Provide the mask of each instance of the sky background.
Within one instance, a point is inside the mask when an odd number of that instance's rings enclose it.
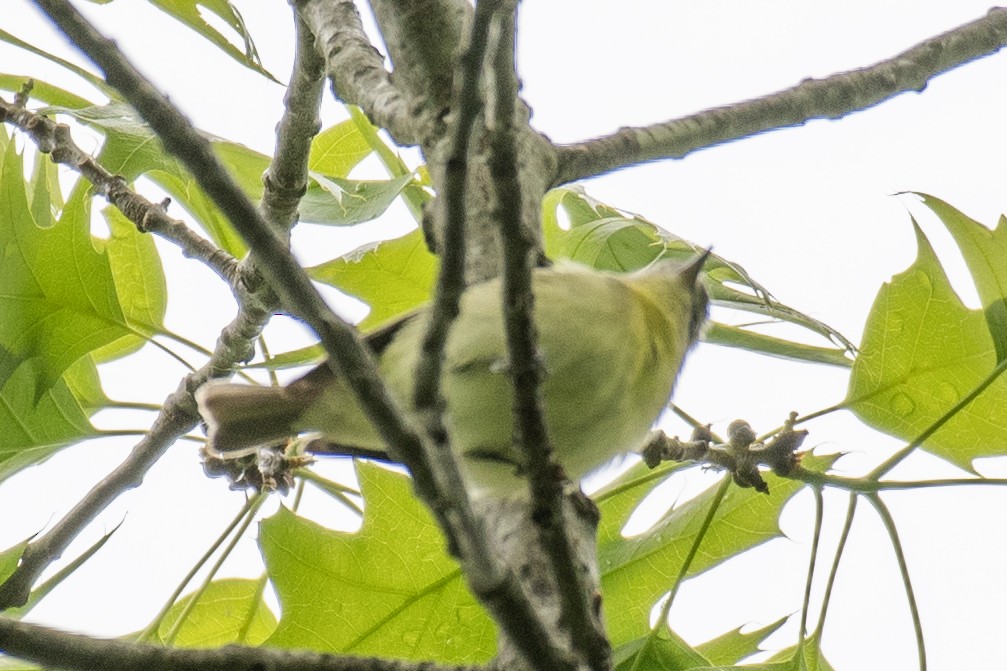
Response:
[[[966,304],[978,306],[962,263],[943,231],[906,190],[929,192],[990,226],[1007,207],[1002,160],[1007,141],[1003,118],[1007,56],[1002,53],[940,76],[921,95],[907,94],[837,122],[818,121],[699,152],[679,161],[651,163],[583,183],[591,196],[644,217],[743,266],[783,302],[826,322],[857,343],[880,284],[910,265],[916,253],[909,215],[915,216],[936,246]],[[988,4],[966,0],[812,2],[792,0],[682,2],[531,0],[522,4],[519,27],[519,68],[534,127],[557,142],[575,142],[626,126],[653,123],[788,88],[805,79],[868,65],[986,13]],[[118,498],[67,553],[71,557],[122,521],[123,525],[103,551],[33,612],[33,621],[101,635],[119,635],[148,622],[172,588],[240,507],[244,498],[202,475],[194,444],[180,441],[150,473],[141,487]],[[931,670],[982,667],[1001,659],[1007,589],[1001,574],[1007,539],[1002,519],[1007,493],[989,488],[886,495],[902,535],[923,619]],[[106,6],[80,5],[202,129],[270,154],[284,89],[233,63],[204,41],[141,3],[119,1]],[[685,584],[671,613],[674,629],[695,644],[735,626],[767,624],[800,608],[813,516],[811,492],[803,492],[784,512],[782,538]],[[778,425],[792,409],[803,414],[836,404],[846,394],[847,370],[781,361],[707,345],[692,354],[675,395],[680,405],[721,432],[738,416],[750,420],[758,433]],[[833,599],[824,642],[827,656],[840,669],[913,668],[915,653],[912,629],[893,555],[875,513],[862,504]],[[0,549],[48,527],[130,450],[133,439],[105,439],[76,446],[0,485],[1,534]],[[235,311],[229,294],[210,273],[160,242],[169,282],[168,326],[209,347]],[[851,453],[838,464],[845,473],[860,475],[902,444],[866,428],[844,411],[812,422],[806,448]],[[103,382],[110,397],[160,403],[184,372],[157,352],[144,351],[139,358],[102,367]],[[353,249],[367,239],[398,236],[412,226],[404,207],[395,207],[380,221],[347,231],[304,226],[295,230],[294,248],[305,263],[316,263]],[[286,2],[237,1],[268,69],[284,82],[290,70],[292,27]],[[77,58],[25,0],[5,0],[0,27],[59,55]],[[30,75],[74,89],[76,82],[49,64],[3,44],[0,70]],[[962,473],[927,454],[917,454],[891,474],[900,478],[955,476]],[[820,553],[831,558],[846,505],[845,494],[826,492],[827,516]],[[258,575],[260,559],[250,536],[225,566],[222,575]],[[673,479],[664,490],[668,500],[683,499],[711,481],[709,474]],[[269,342],[305,344],[311,339],[299,325],[275,319]],[[98,426],[144,428],[150,414],[121,413],[96,417]],[[328,293],[347,318],[361,318],[365,308]],[[785,648],[796,640],[796,619],[769,642]],[[984,475],[1005,476],[1003,460],[987,459],[977,465]],[[308,495],[303,511],[332,515],[324,498]],[[322,115],[327,125],[346,117],[328,95]],[[101,139],[81,131],[77,142],[96,153]],[[346,474],[341,463],[319,465],[328,475]],[[382,176],[377,164],[366,164],[357,176]],[[325,519],[328,527],[353,526],[347,519]],[[667,420],[669,432],[688,433],[680,424]],[[824,583],[816,581],[813,614]]]

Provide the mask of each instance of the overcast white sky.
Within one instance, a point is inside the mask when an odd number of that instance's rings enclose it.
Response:
[[[858,343],[869,307],[881,283],[910,264],[916,254],[908,214],[916,215],[962,283],[961,263],[923,208],[897,191],[928,191],[991,226],[1007,207],[1002,166],[1007,134],[1003,118],[1007,55],[1000,54],[941,76],[921,95],[909,94],[838,122],[820,121],[701,152],[681,161],[650,164],[587,182],[588,192],[609,204],[631,210],[742,265],[781,300],[830,324]],[[556,141],[570,142],[613,131],[621,126],[651,123],[786,88],[802,80],[873,63],[985,13],[989,5],[971,0],[809,2],[805,0],[731,0],[684,2],[539,0],[522,3],[519,63],[534,126]],[[120,634],[146,623],[181,576],[242,504],[241,496],[202,476],[192,443],[178,443],[150,474],[143,486],[112,504],[68,555],[125,519],[125,523],[103,552],[33,613],[32,620],[99,634]],[[960,489],[886,496],[900,526],[923,619],[932,669],[983,668],[1001,660],[1007,590],[1001,573],[1007,542],[1002,518],[1007,492]],[[141,2],[83,7],[203,129],[269,153],[283,89],[243,70]],[[913,669],[915,652],[908,612],[890,549],[874,513],[862,505],[826,628],[826,654],[841,669]],[[766,624],[799,608],[813,516],[807,491],[784,514],[785,538],[686,585],[672,613],[673,626],[696,643],[743,623]],[[694,354],[675,395],[683,407],[721,430],[736,416],[749,419],[758,431],[777,426],[791,409],[805,413],[837,403],[845,395],[846,371],[784,362],[705,345]],[[46,527],[130,449],[132,441],[109,439],[76,447],[0,486],[0,538],[2,549]],[[169,269],[169,326],[209,346],[234,311],[226,291],[197,265],[161,244]],[[811,423],[807,447],[854,453],[839,465],[849,473],[861,473],[899,445],[842,413]],[[102,371],[110,396],[159,402],[174,389],[182,372],[156,354],[146,353],[142,363],[112,364]],[[269,69],[285,81],[291,61],[289,7],[282,1],[237,1]],[[0,27],[58,54],[72,54],[24,0],[5,0]],[[0,69],[69,85],[66,76],[22,52],[2,46]],[[360,242],[346,234],[340,250],[306,226],[294,240],[305,262],[324,260]],[[905,477],[952,475],[956,470],[922,454],[893,474]],[[830,513],[821,551],[830,556],[846,497],[826,493]],[[255,542],[247,538],[224,575],[256,575]],[[410,224],[400,207],[367,232],[391,238]],[[103,426],[143,427],[147,415],[99,418]],[[771,641],[781,648],[793,644],[797,622]],[[979,470],[1001,476],[1007,468],[990,459]],[[276,331],[306,339],[297,326],[277,324]],[[326,122],[342,118],[338,105],[328,102]],[[697,483],[671,483],[671,498]],[[307,510],[325,510],[309,498]]]

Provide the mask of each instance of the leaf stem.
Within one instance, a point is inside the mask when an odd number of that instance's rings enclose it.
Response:
[[[877,493],[864,495],[876,509],[889,535],[905,588],[916,638],[920,671],[926,671],[927,666],[925,646],[921,622],[917,605],[909,574],[905,556],[893,517],[885,504]]]
[[[807,635],[807,618],[809,610],[814,575],[823,521],[824,505],[821,487],[812,486],[815,502],[815,517],[813,538],[809,561],[805,590],[802,606],[798,641],[795,655],[799,661],[800,669],[806,670],[807,666],[804,656],[804,651]]]
[[[714,498],[711,502],[708,510],[668,595],[662,607],[659,615],[642,646],[636,655],[630,671],[639,671],[648,649],[652,644],[662,626],[667,627],[672,604],[680,587],[683,582],[703,540],[710,527],[717,512],[731,484],[731,478],[723,477]]]
[[[260,495],[247,500],[238,513],[214,542],[187,573],[150,624],[138,635],[136,640],[140,642],[148,640],[155,634],[162,622],[185,588],[203,566],[217,550],[240,523],[245,520],[245,529],[254,512],[261,504],[265,497]],[[193,602],[197,599],[194,594]],[[179,622],[184,618],[180,617]]]

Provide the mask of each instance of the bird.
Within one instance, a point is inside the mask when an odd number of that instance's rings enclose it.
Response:
[[[685,263],[662,259],[632,273],[601,272],[569,261],[531,270],[538,353],[544,371],[541,384],[542,412],[553,453],[567,478],[575,482],[620,454],[641,449],[652,427],[669,402],[686,354],[697,343],[708,315],[708,298],[700,274],[708,250]],[[443,421],[449,441],[458,458],[468,488],[477,494],[503,496],[526,490],[524,457],[513,439],[513,394],[501,306],[504,297],[499,277],[467,287],[446,341],[442,369]],[[324,363],[286,386],[260,386],[211,380],[195,391],[198,407],[207,427],[207,451],[222,456],[248,452],[300,434],[313,434],[352,453],[382,454],[385,446],[341,375]],[[431,315],[427,305],[365,337],[388,389],[407,413],[413,412],[415,372]]]

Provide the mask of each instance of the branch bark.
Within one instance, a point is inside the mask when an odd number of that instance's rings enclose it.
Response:
[[[403,93],[385,68],[382,55],[371,43],[364,31],[358,12],[352,0],[295,0],[294,5],[308,28],[315,37],[315,47],[324,60],[326,73],[330,80],[333,94],[343,102],[361,107],[375,125],[387,130],[396,143],[405,146],[420,144],[422,134]]]
[[[84,671],[259,671],[266,669],[273,671],[480,671],[481,667],[443,666],[427,662],[412,662],[369,657],[358,657],[262,647],[227,646],[213,649],[170,648],[118,640],[106,640],[57,631],[43,627],[0,617],[0,651],[50,668]]]
[[[53,162],[67,166],[89,181],[97,194],[103,196],[136,226],[140,232],[150,232],[177,245],[186,257],[201,261],[233,288],[237,277],[237,260],[179,220],[168,217],[164,205],[152,203],[132,189],[121,176],[112,174],[74,143],[68,126],[28,110],[26,106],[31,87],[30,81],[16,97],[13,103],[0,99],[0,122],[8,123],[24,132],[42,153],[49,154]]]
[[[961,65],[997,52],[1007,44],[1007,9],[994,8],[984,17],[927,40],[892,58],[870,66],[817,80],[809,79],[792,88],[759,98],[709,110],[675,120],[646,127],[625,128],[611,135],[564,147],[559,150],[560,165],[553,187],[653,160],[682,158],[694,152],[771,130],[802,125],[815,118],[837,119],[874,106],[904,92],[924,90],[930,80]]]

